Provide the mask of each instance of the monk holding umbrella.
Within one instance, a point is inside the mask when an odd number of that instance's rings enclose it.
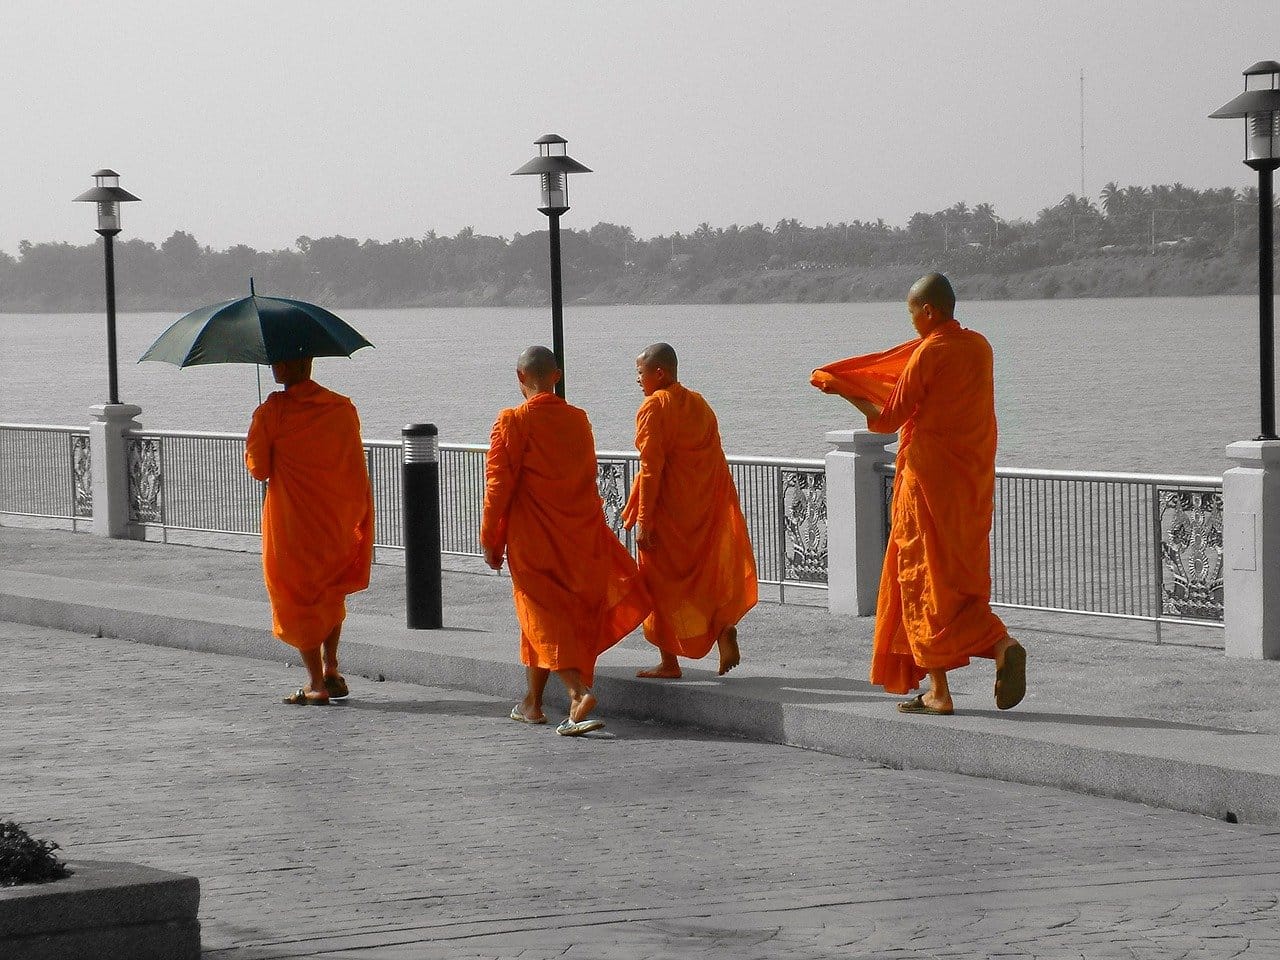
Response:
[[[246,443],[245,463],[253,478],[267,482],[262,518],[263,565],[275,636],[298,650],[309,674],[308,683],[284,699],[287,704],[320,705],[349,696],[348,686],[338,668],[338,645],[345,612],[345,596],[368,587],[373,547],[373,500],[356,409],[350,400],[319,385],[310,378],[313,356],[346,356],[369,343],[342,320],[322,308],[301,301],[255,296],[251,283],[251,297],[199,309],[173,324],[141,358],[185,365],[244,361],[271,365],[275,380],[285,388],[272,394],[255,410]]]

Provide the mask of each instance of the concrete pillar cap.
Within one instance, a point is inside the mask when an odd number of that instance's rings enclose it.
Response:
[[[828,431],[825,435],[825,440],[839,451],[866,453],[887,453],[884,448],[898,439],[896,434],[876,433],[866,429]]]
[[[1280,440],[1251,440],[1230,443],[1226,448],[1227,456],[1232,460],[1243,463],[1261,463],[1267,466],[1280,465]]]
[[[104,421],[131,420],[139,416],[142,411],[142,407],[132,404],[118,403],[120,404],[101,404],[90,406],[89,411],[95,420]]]

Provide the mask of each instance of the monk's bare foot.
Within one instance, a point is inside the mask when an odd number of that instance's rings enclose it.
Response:
[[[674,679],[681,678],[682,674],[678,659],[674,656],[663,652],[660,663],[655,667],[637,672],[636,677],[643,678]]]
[[[727,626],[722,632],[717,641],[719,653],[719,664],[718,675],[722,676],[740,664],[741,660],[740,650],[737,641],[737,633],[736,626]]]
[[[682,672],[679,666],[670,667],[660,664],[655,667],[638,671],[636,675],[639,678],[678,679],[682,677]]]
[[[587,718],[597,705],[597,700],[589,689],[584,691],[580,697],[571,697],[569,717],[573,722],[577,723]]]

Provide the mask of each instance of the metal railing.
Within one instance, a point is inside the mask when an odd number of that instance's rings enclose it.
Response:
[[[993,606],[1076,613],[1154,622],[1159,640],[1161,623],[1183,623],[1221,627],[1223,623],[1223,505],[1221,477],[1162,475],[996,468],[995,511],[990,535]],[[882,466],[886,539],[889,526],[894,466]]]
[[[171,531],[238,536],[259,536],[263,488],[243,469],[245,434],[140,429],[125,432],[130,521],[158,531],[166,542]],[[747,523],[761,583],[776,585],[783,600],[787,586],[825,587],[827,558],[825,472],[823,461],[730,456],[729,464]],[[88,459],[87,432],[65,428],[13,426],[0,435],[0,468],[25,482],[7,482],[0,512],[70,517],[73,475],[84,478],[74,489],[89,492],[87,465],[76,475],[73,466]],[[484,496],[485,444],[440,444],[442,549],[446,554],[479,557],[482,553],[478,538]],[[402,454],[400,441],[367,441],[365,447],[375,506],[375,547],[402,550],[401,475]],[[639,464],[635,451],[601,451],[598,455],[598,485],[607,522],[623,542],[634,551],[632,535],[622,527],[621,513]],[[57,487],[62,500],[45,503],[39,491]],[[81,496],[79,516],[89,516],[90,509]]]
[[[0,427],[0,513],[70,521],[73,529],[82,521],[92,518],[91,462],[88,430],[83,427],[14,424],[2,423]]]
[[[244,466],[244,435],[232,433],[138,430],[126,432],[126,459],[129,478],[129,514],[131,522],[160,529],[166,540],[169,530],[249,536],[259,536],[263,487],[248,474]]]
[[[996,468],[995,513],[990,536],[993,605],[1149,621],[1156,624],[1176,622],[1221,627],[1223,618],[1223,511],[1221,478]],[[244,471],[244,434],[138,430],[126,433],[131,521],[160,530],[166,540],[170,531],[258,536],[263,488]],[[789,585],[827,586],[826,474],[823,461],[731,456],[728,460],[754,547],[760,582],[777,586],[782,600]],[[93,515],[88,430],[69,426],[0,424],[0,513],[80,522]],[[483,501],[485,445],[441,444],[441,537],[446,554],[480,557],[478,534]],[[402,549],[400,441],[368,441],[365,446],[375,502],[375,543],[379,548]],[[621,514],[639,463],[635,451],[600,451],[598,483],[607,522],[629,548],[635,549],[630,533],[622,529]],[[894,467],[880,467],[887,537]]]

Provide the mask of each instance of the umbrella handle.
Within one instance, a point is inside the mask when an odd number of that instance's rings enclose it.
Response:
[[[262,395],[261,372],[261,364],[255,364],[255,369],[257,377],[258,404],[260,407],[263,401]]]

